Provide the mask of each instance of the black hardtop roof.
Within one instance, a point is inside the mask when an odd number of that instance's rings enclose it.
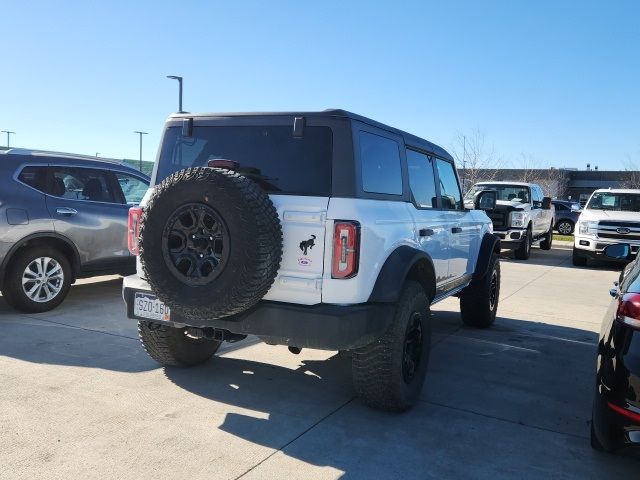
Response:
[[[183,118],[219,118],[224,117],[281,116],[302,117],[306,116],[323,117],[333,117],[346,118],[357,121],[392,132],[403,137],[407,145],[423,149],[449,160],[454,161],[449,153],[441,147],[420,137],[363,116],[341,109],[327,109],[323,111],[270,112],[239,112],[217,113],[173,113],[168,119],[168,121]]]

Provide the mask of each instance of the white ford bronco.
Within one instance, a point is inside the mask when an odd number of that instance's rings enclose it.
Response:
[[[487,214],[493,223],[494,233],[500,237],[502,248],[514,250],[514,254],[517,259],[524,260],[529,259],[532,243],[539,242],[540,249],[545,250],[551,249],[553,238],[553,228],[555,224],[555,210],[550,197],[545,197],[540,186],[536,184],[510,181],[482,182],[475,184],[465,197],[465,203],[468,207],[472,207],[473,202],[479,193],[489,190],[496,191],[497,199],[495,208],[487,210]]]
[[[606,247],[612,244],[625,243],[630,245],[632,258],[636,256],[640,248],[640,190],[624,189],[599,189],[593,193],[580,216],[574,235],[573,264],[577,266],[585,266],[589,259],[602,258]]]
[[[287,345],[296,354],[303,348],[351,351],[355,389],[364,402],[375,408],[402,411],[414,404],[424,382],[430,349],[430,306],[446,297],[459,296],[463,323],[477,327],[489,327],[495,320],[500,288],[499,240],[492,232],[491,222],[483,210],[465,210],[453,159],[445,150],[425,140],[349,112],[330,110],[313,113],[226,114],[174,114],[168,118],[149,190],[140,206],[130,210],[129,242],[132,253],[139,256],[138,274],[124,279],[123,294],[129,317],[138,321],[140,338],[148,354],[163,365],[192,366],[209,360],[223,341],[236,341],[253,334],[269,344]],[[488,192],[477,201],[493,207],[495,192]]]

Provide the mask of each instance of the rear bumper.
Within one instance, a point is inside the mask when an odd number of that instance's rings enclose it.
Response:
[[[147,283],[136,275],[124,278],[123,287],[123,298],[127,306],[127,316],[131,319],[166,324],[177,327],[189,326],[203,328],[207,327],[224,330],[237,334],[254,335],[269,343],[326,350],[347,350],[363,346],[373,342],[386,331],[392,319],[394,308],[393,304],[375,303],[348,305],[319,304],[310,306],[267,301],[263,301],[248,311],[236,316],[213,320],[208,319],[190,320],[172,311],[170,322],[151,320],[134,315],[134,297],[136,292],[152,293]]]

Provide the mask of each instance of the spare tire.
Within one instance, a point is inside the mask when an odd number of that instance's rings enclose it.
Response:
[[[232,171],[218,168],[201,167],[187,169],[174,173],[157,186],[144,210],[139,241],[141,263],[148,283],[159,298],[177,313],[193,321],[226,317],[241,313],[256,304],[269,290],[279,269],[282,256],[282,229],[276,209],[267,194],[251,179]]]

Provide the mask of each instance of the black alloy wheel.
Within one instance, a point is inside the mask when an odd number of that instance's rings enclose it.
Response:
[[[202,285],[210,283],[222,272],[229,254],[230,244],[228,232],[224,222],[218,213],[210,206],[199,203],[188,203],[177,209],[167,220],[163,233],[162,250],[167,266],[180,281],[188,285]]]

